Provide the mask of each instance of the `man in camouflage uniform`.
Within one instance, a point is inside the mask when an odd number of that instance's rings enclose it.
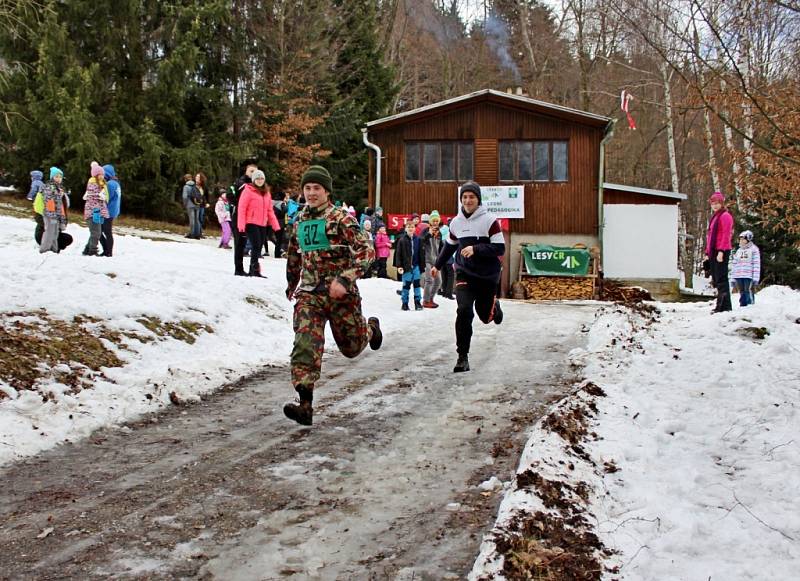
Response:
[[[372,316],[367,322],[361,312],[361,299],[356,282],[368,269],[374,258],[374,250],[355,218],[330,202],[332,179],[327,170],[320,166],[310,166],[303,175],[301,183],[307,206],[299,213],[287,250],[287,299],[296,299],[293,322],[295,337],[291,358],[292,383],[299,396],[299,402],[284,405],[284,412],[287,417],[303,425],[312,425],[312,407],[314,386],[320,375],[324,342],[324,332],[326,321],[330,323],[333,336],[341,353],[350,358],[356,357],[369,344],[373,351],[381,347],[382,335],[378,319]]]

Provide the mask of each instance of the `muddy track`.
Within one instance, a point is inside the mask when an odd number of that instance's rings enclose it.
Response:
[[[493,475],[508,481],[514,472],[527,429],[574,378],[568,376],[565,354],[583,341],[578,327],[592,318],[593,309],[572,307],[571,316],[563,317],[565,307],[540,307],[543,333],[514,327],[511,304],[512,324],[480,328],[474,337],[473,372],[452,375],[453,348],[414,329],[406,336],[388,335],[384,349],[350,360],[327,354],[312,428],[300,428],[285,419],[279,409],[290,397],[288,368],[265,369],[194,404],[176,407],[114,430],[101,430],[83,442],[66,445],[0,471],[0,579],[287,579],[456,579],[465,577],[477,553],[482,533],[492,525],[500,493],[483,493],[475,486]]]

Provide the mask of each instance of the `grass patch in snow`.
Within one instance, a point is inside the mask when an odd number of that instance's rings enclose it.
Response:
[[[79,391],[99,373],[102,367],[118,367],[124,364],[112,350],[105,346],[102,339],[113,341],[120,336],[99,325],[86,325],[92,321],[76,317],[72,322],[51,318],[44,309],[38,311],[0,313],[0,379],[16,389],[33,390],[42,380],[51,380],[67,385],[75,392]],[[0,391],[0,400],[7,395]]]
[[[258,297],[251,295],[245,296],[245,301],[249,304],[262,308],[266,309],[269,305],[265,300]]]
[[[4,215],[16,218],[33,218],[32,202],[27,201],[24,197],[20,200],[9,196],[4,196],[0,205],[0,215]],[[24,204],[20,203],[24,200]]]
[[[190,344],[194,344],[198,335],[202,332],[213,333],[213,328],[207,325],[186,320],[181,320],[176,322],[164,321],[157,317],[149,316],[144,316],[137,319],[137,321],[154,334],[159,337],[170,337]]]

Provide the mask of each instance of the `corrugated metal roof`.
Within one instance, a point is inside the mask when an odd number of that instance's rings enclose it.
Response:
[[[637,187],[603,182],[603,188],[635,193],[653,196],[670,198],[684,200],[688,198],[687,194]]]
[[[366,124],[368,128],[409,117],[415,116],[435,109],[484,96],[492,96],[508,100],[523,105],[539,109],[551,110],[556,114],[565,114],[582,117],[595,121],[599,121],[607,123],[612,121],[611,118],[538,100],[523,96],[512,94],[490,89],[485,89],[425,106],[409,111],[371,121]]]

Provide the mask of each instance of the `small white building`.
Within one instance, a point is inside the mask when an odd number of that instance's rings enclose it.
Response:
[[[603,183],[602,248],[602,264],[605,278],[647,288],[655,297],[676,297],[679,292],[678,238],[680,214],[679,203],[688,197],[684,194],[609,183]]]

